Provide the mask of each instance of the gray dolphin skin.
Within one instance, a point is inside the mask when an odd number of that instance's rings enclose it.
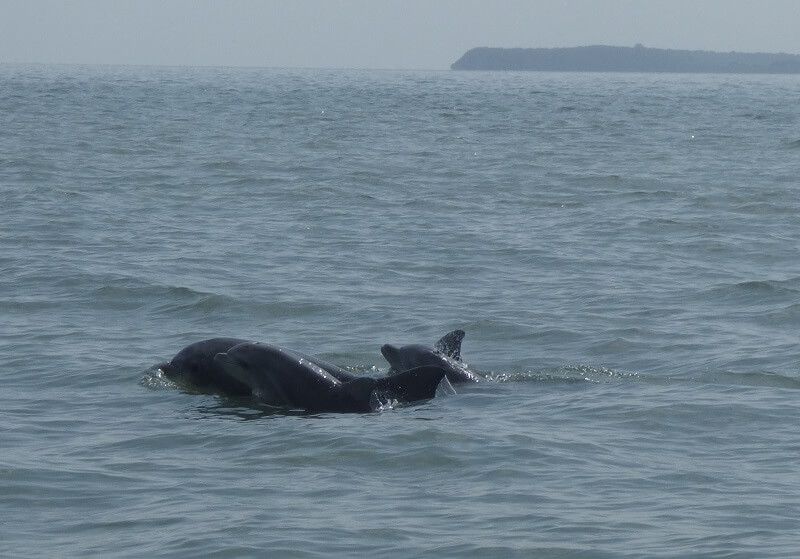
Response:
[[[452,383],[478,382],[482,377],[467,367],[461,360],[461,345],[466,332],[462,330],[455,330],[443,336],[433,347],[420,344],[397,346],[386,344],[381,347],[381,352],[390,365],[390,373],[403,371],[422,366],[434,366],[443,368],[446,372],[447,379]]]
[[[187,381],[199,387],[211,388],[228,395],[251,397],[266,405],[286,409],[299,409],[311,412],[368,412],[378,408],[383,401],[396,400],[402,403],[409,403],[433,398],[446,373],[444,369],[431,366],[419,367],[382,378],[356,376],[335,366],[297,352],[273,345],[230,338],[214,338],[192,344],[183,349],[168,363],[160,365],[166,376],[174,380]]]

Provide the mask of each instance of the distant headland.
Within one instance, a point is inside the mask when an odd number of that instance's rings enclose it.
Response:
[[[450,66],[454,70],[512,71],[628,72],[728,73],[760,73],[779,74],[800,73],[800,55],[780,53],[758,53],[724,52],[648,48],[638,44],[634,47],[601,46],[603,45],[563,48],[495,48],[483,47],[470,49],[457,61]]]

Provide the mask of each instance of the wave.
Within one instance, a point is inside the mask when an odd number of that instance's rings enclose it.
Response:
[[[719,285],[707,290],[703,293],[704,297],[710,296],[716,298],[720,298],[727,299],[732,297],[738,299],[744,296],[749,297],[782,296],[786,295],[796,297],[800,290],[800,276],[783,280],[753,280],[729,284],[725,284]]]
[[[145,309],[161,315],[173,315],[221,313],[245,313],[249,315],[302,317],[329,310],[327,304],[303,301],[265,301],[199,290],[183,286],[167,285],[152,283],[139,279],[120,278],[118,279],[106,280],[105,284],[92,290],[90,296],[94,304],[105,308],[129,310],[134,309]]]
[[[598,365],[567,365],[548,369],[511,372],[491,372],[486,375],[488,380],[496,382],[537,382],[570,384],[581,383],[600,384],[623,381],[635,381],[662,385],[688,382],[709,384],[713,385],[796,389],[800,390],[800,376],[770,371],[749,371],[739,372],[727,370],[704,371],[700,373],[666,377],[619,370]]]
[[[107,280],[105,284],[92,290],[91,297],[95,303],[106,308],[131,309],[152,307],[156,311],[176,310],[184,307],[196,305],[202,302],[219,296],[194,290],[187,287],[161,285],[137,279],[121,278],[112,280]]]
[[[562,383],[568,384],[589,382],[590,383],[604,383],[612,380],[627,379],[640,379],[645,377],[637,373],[625,372],[602,366],[578,364],[580,365],[568,365],[554,368],[550,368],[537,371],[495,372],[486,373],[487,380],[495,382],[539,382]]]
[[[754,387],[796,389],[800,390],[800,377],[775,372],[765,371],[739,372],[723,370],[718,371],[708,371],[689,377],[686,379],[694,382],[700,382],[709,384]]]
[[[793,207],[777,202],[754,202],[743,204],[734,210],[740,213],[754,215],[774,215],[779,214],[788,215],[792,215],[797,212]]]

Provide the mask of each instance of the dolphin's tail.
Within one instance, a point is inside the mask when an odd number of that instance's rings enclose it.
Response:
[[[390,393],[397,397],[400,401],[409,402],[431,399],[435,396],[437,387],[445,376],[446,372],[443,368],[436,366],[422,366],[377,379],[376,389]]]

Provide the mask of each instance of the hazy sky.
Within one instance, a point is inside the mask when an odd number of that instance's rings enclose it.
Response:
[[[198,65],[304,67],[445,69],[472,46],[550,47],[598,44],[632,46],[638,42],[650,47],[800,53],[800,0],[282,0],[0,0],[0,62]]]

